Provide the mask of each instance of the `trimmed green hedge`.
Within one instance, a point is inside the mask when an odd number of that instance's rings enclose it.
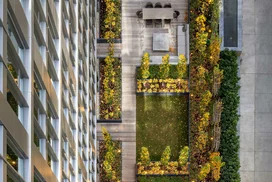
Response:
[[[188,176],[155,176],[151,177],[145,176],[140,176],[137,181],[140,182],[188,182]]]
[[[223,103],[223,111],[221,117],[221,139],[220,146],[219,150],[221,154],[226,165],[221,168],[221,175],[220,182],[240,182],[239,167],[240,169],[239,154],[239,137],[237,133],[237,124],[239,119],[238,110],[240,100],[239,93],[240,86],[238,84],[239,79],[238,74],[237,54],[233,51],[226,50],[221,52],[220,57],[221,58],[220,63],[220,68],[223,72],[224,75],[219,92],[221,98]]]
[[[149,79],[160,78],[160,74],[159,76],[160,70],[159,65],[151,65],[150,64],[149,69],[150,74]],[[177,79],[178,77],[177,65],[170,65],[169,76],[169,78]],[[137,79],[142,79],[141,72],[140,73],[139,68],[137,68]],[[188,78],[188,72],[185,78],[185,79]],[[188,71],[188,68],[187,69]]]

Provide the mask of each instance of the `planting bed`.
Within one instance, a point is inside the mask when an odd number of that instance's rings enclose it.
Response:
[[[100,63],[100,89],[99,93],[100,95],[100,119],[110,120],[116,120],[121,119],[121,67],[121,60],[117,58],[113,58],[116,60],[112,63],[112,68],[106,67],[106,65],[105,60],[101,60]],[[104,74],[108,72],[109,73],[113,71],[114,75],[110,74],[111,75],[107,76]],[[105,88],[105,85],[103,84],[106,80],[107,82],[107,88]],[[110,89],[112,91],[106,91],[106,89]],[[106,99],[106,97],[110,98],[111,99]]]
[[[116,175],[117,181],[121,179],[122,177],[122,154],[121,152],[122,148],[121,141],[113,141],[115,148],[114,146],[115,154],[115,160],[113,165],[112,168],[116,173]],[[112,181],[106,178],[106,173],[102,166],[105,159],[106,153],[107,152],[106,147],[105,141],[100,141],[99,144],[99,163],[100,171],[99,176],[100,174],[100,180],[101,178],[103,182],[112,182]]]

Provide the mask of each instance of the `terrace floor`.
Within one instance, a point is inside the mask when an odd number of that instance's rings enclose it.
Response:
[[[159,2],[163,5],[166,3],[171,3],[173,8],[180,12],[180,16],[172,21],[171,25],[166,28],[170,34],[170,47],[175,48],[170,52],[152,52],[152,33],[159,30],[156,28],[145,28],[144,21],[140,19],[136,16],[136,12],[144,7],[147,1],[145,0],[122,0],[122,46],[121,50],[122,66],[122,123],[118,124],[113,124],[109,123],[105,124],[98,124],[98,140],[102,139],[101,126],[105,126],[111,134],[114,139],[122,140],[122,145],[123,149],[122,156],[122,182],[132,182],[136,181],[135,175],[136,173],[136,104],[136,66],[140,65],[142,54],[147,51],[153,56],[161,56],[167,53],[173,56],[177,56],[177,52],[175,50],[177,46],[177,25],[181,25],[185,24],[185,17],[187,12],[188,4],[188,0],[148,0],[153,3]]]

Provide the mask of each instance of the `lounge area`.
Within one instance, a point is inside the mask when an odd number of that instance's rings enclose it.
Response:
[[[171,3],[165,3],[163,6],[162,3],[158,2],[153,5],[153,3],[149,2],[147,2],[145,6],[142,10],[137,11],[136,14],[138,18],[141,18],[146,21],[145,22],[146,27],[164,27],[166,23],[167,24],[170,24],[172,20],[172,19],[177,18],[180,14],[181,13],[173,8],[172,7]]]

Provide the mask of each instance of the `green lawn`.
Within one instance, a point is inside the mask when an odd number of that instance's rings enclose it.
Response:
[[[136,114],[137,126],[136,136],[137,144],[137,159],[139,158],[141,147],[148,147],[150,155],[151,161],[159,161],[162,153],[166,146],[170,145],[172,153],[171,160],[177,160],[180,151],[182,146],[188,145],[188,104],[188,95],[165,96],[167,95],[151,95],[147,96],[137,95],[137,116]]]

